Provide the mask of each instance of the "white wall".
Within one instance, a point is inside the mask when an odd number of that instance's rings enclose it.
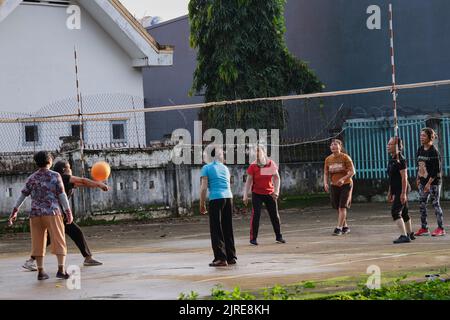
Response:
[[[74,57],[73,50],[76,45],[79,56],[80,82],[83,95],[118,93],[143,97],[143,82],[141,70],[132,68],[131,59],[93,19],[87,12],[82,9],[81,14],[81,30],[69,30],[66,26],[66,21],[69,16],[66,12],[66,7],[35,4],[21,4],[15,11],[0,24],[0,111],[32,113],[56,101],[76,97],[74,66]]]

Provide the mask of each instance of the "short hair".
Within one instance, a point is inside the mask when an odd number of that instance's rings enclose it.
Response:
[[[53,157],[51,154],[51,153],[44,151],[39,151],[41,152],[37,152],[34,156],[34,160],[36,164],[39,168],[41,168],[45,167],[50,164],[50,163],[53,159]]]
[[[433,141],[434,140],[437,138],[437,135],[435,131],[431,128],[427,127],[428,128],[424,128],[420,131],[423,132],[428,136],[429,140]]]

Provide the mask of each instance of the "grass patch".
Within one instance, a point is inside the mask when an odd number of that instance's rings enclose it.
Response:
[[[318,194],[298,195],[294,195],[290,196],[282,197],[280,199],[279,205],[280,209],[286,209],[297,208],[301,209],[313,206],[328,205],[330,200],[329,199],[329,194],[325,193],[316,193]]]
[[[0,221],[0,234],[11,233],[26,233],[30,232],[29,219],[28,217],[24,218],[21,218],[16,220],[16,221],[12,226],[8,226],[8,219],[7,219]]]
[[[424,270],[411,272],[400,274],[397,272],[387,273],[383,273],[382,280],[381,289],[375,290],[368,289],[366,285],[367,275],[351,277],[340,277],[318,281],[307,281],[291,285],[283,286],[278,285],[255,292],[246,292],[237,287],[230,291],[225,290],[222,286],[217,286],[212,289],[211,296],[203,298],[209,300],[450,300],[450,281],[445,281],[444,278],[448,278],[447,268],[443,267],[436,271]],[[181,294],[179,300],[194,300],[198,299],[199,295],[192,291],[189,295]],[[440,274],[440,278],[427,281],[425,279],[424,274]]]
[[[83,227],[92,226],[100,226],[117,225],[126,221],[116,220],[116,216],[114,216],[111,220],[101,219],[94,219],[91,217],[87,217],[79,219],[77,222],[78,225]]]

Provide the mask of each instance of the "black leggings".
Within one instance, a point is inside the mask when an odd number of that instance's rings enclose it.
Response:
[[[276,236],[276,240],[282,238],[281,230],[280,225],[280,217],[278,212],[278,208],[277,201],[275,201],[271,195],[263,195],[252,193],[252,213],[250,225],[250,240],[256,240],[258,235],[259,225],[262,207],[263,203],[265,204],[270,217],[274,232]]]
[[[88,257],[92,255],[84,235],[80,227],[74,222],[71,224],[65,224],[65,232],[74,242],[80,251],[84,258]],[[50,236],[47,232],[47,246],[49,246],[51,242]],[[36,257],[32,257],[33,259]]]
[[[209,212],[210,230],[212,247],[214,254],[214,260],[229,261],[236,258],[236,251],[235,247],[232,223],[232,198],[223,199],[211,200],[209,203]]]
[[[410,219],[408,206],[407,202],[404,204],[401,203],[400,198],[400,193],[396,193],[398,194],[393,194],[394,200],[392,204],[391,210],[391,214],[393,218],[394,222],[402,218],[406,224]]]

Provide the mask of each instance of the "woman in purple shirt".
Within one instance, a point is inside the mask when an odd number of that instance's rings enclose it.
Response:
[[[9,218],[9,225],[12,225],[16,219],[20,208],[27,197],[31,197],[30,225],[32,242],[32,256],[36,257],[38,272],[38,280],[45,280],[49,278],[48,274],[44,270],[43,263],[46,250],[46,243],[47,231],[52,239],[52,253],[57,256],[58,266],[58,270],[56,277],[62,279],[68,279],[69,277],[65,270],[65,259],[67,252],[63,215],[60,208],[60,203],[64,211],[68,224],[73,223],[73,218],[65,191],[62,179],[60,174],[50,170],[53,162],[52,154],[42,151],[35,154],[34,160],[39,169],[29,177],[13,210]]]

